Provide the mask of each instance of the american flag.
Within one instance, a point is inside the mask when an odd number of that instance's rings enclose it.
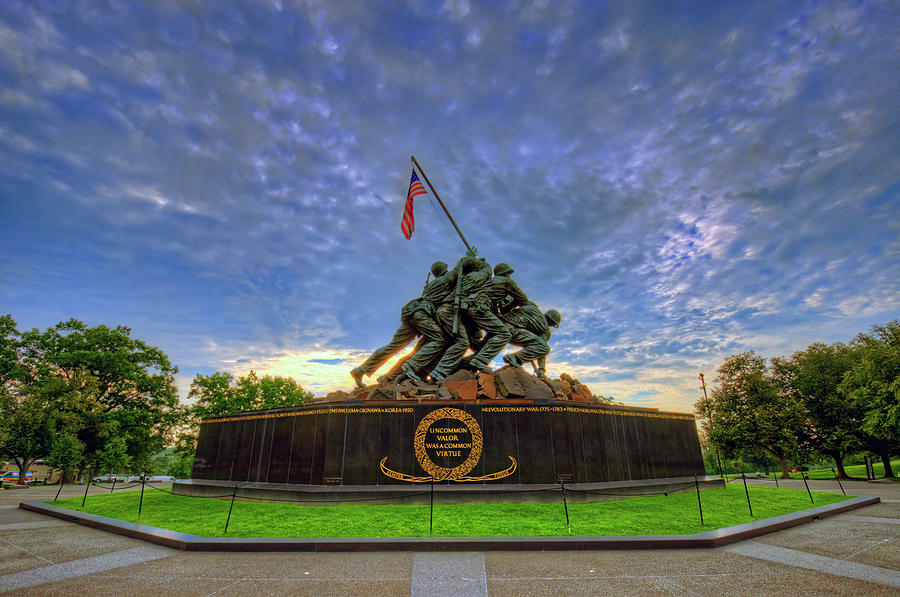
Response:
[[[414,212],[413,214],[414,197],[427,192],[422,183],[413,169],[401,227],[406,239],[410,239],[414,231]]]

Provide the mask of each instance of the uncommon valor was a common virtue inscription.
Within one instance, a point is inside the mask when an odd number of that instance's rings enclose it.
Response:
[[[419,465],[429,476],[415,476],[401,473],[390,469],[386,464],[388,457],[383,458],[380,464],[382,472],[389,477],[409,482],[466,481],[488,481],[509,477],[515,472],[517,465],[516,459],[510,456],[511,465],[506,469],[485,475],[475,476],[467,476],[481,460],[484,439],[478,422],[468,413],[457,408],[441,408],[431,412],[423,418],[417,427],[413,443],[414,452]],[[442,462],[444,466],[436,464],[435,460]]]
[[[622,406],[578,404],[557,401],[545,404],[457,400],[405,405],[316,405],[241,413],[202,421],[192,478],[248,483],[316,485],[385,485],[433,482],[460,484],[532,484],[555,483],[561,478],[573,483],[582,483],[680,477],[705,474],[693,415]]]

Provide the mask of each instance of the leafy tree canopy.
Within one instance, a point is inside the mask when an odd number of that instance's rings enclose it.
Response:
[[[69,379],[77,370],[86,370],[98,380],[98,400],[106,412],[131,408],[160,410],[173,407],[177,402],[174,384],[174,374],[178,372],[162,351],[130,336],[130,328],[123,326],[112,328],[102,325],[90,328],[78,320],[71,319],[43,332],[34,329],[21,335],[25,362],[34,376],[55,373]]]
[[[48,464],[63,471],[63,477],[60,482],[66,482],[72,478],[72,472],[78,468],[83,457],[84,445],[76,436],[70,433],[58,433],[52,442],[50,451],[45,461]]]
[[[848,373],[841,387],[843,391],[865,410],[864,428],[870,433],[876,436],[900,440],[900,321],[896,320],[882,326],[874,326],[871,334],[859,334],[852,343],[859,354],[859,360]]]
[[[751,351],[729,357],[718,370],[716,385],[709,398],[699,401],[696,406],[699,412],[709,414],[708,421],[704,421],[704,426],[711,442],[722,449],[726,455],[753,454],[769,454],[779,462],[785,477],[789,475],[788,458],[795,457],[802,452],[806,429],[803,405],[795,397],[779,392],[776,383],[767,366],[765,359]]]
[[[855,402],[847,399],[838,389],[845,375],[854,366],[854,352],[849,346],[839,343],[828,345],[816,343],[801,351],[796,352],[789,358],[772,358],[772,374],[779,392],[799,401],[805,408],[810,427],[810,443],[815,450],[834,459],[840,475],[846,478],[842,459],[848,454],[861,448],[863,444],[864,434],[860,428],[863,413]]]
[[[177,371],[162,351],[130,336],[131,330],[123,326],[112,328],[102,325],[91,328],[74,318],[41,332],[37,329],[20,333],[15,328],[15,323],[9,315],[0,317],[0,408],[3,412],[1,425],[14,428],[15,433],[0,432],[5,444],[0,448],[26,467],[36,457],[49,455],[56,433],[72,433],[84,445],[83,457],[90,464],[110,437],[120,437],[125,441],[129,455],[137,463],[145,462],[169,440],[171,430],[181,417],[174,385],[174,375]]]
[[[895,320],[883,325],[874,326],[871,333],[861,333],[850,343],[858,357],[852,368],[848,371],[839,387],[840,391],[863,412],[862,427],[871,437],[871,448],[880,453],[886,464],[886,474],[891,477],[889,453],[896,450],[900,444],[900,320]]]
[[[219,372],[206,376],[198,374],[193,381],[187,398],[194,401],[190,414],[197,418],[216,416],[238,412],[300,405],[313,398],[312,393],[306,391],[294,380],[288,377],[268,376],[260,377],[252,370],[248,375],[240,377],[236,380],[232,374]]]

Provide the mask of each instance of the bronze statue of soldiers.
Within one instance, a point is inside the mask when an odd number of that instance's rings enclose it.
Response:
[[[440,360],[430,373],[432,381],[440,381],[457,370],[461,364],[463,355],[473,342],[472,333],[478,328],[470,328],[471,322],[462,320],[462,316],[468,308],[471,297],[491,278],[491,266],[482,258],[475,259],[473,255],[461,260],[457,266],[461,271],[461,277],[457,279],[457,288],[446,296],[436,310],[436,318],[450,340],[449,344]]]
[[[410,378],[419,379],[416,370],[425,366],[443,350],[446,341],[441,328],[434,319],[435,304],[453,289],[456,282],[457,270],[448,271],[446,262],[438,261],[430,267],[435,279],[425,285],[422,296],[407,303],[401,310],[401,324],[388,344],[376,350],[363,364],[351,370],[351,374],[358,387],[365,387],[362,381],[363,376],[369,376],[395,354],[401,350],[415,337],[422,336],[422,342],[418,345],[417,350],[402,366],[401,372]]]
[[[506,300],[511,307],[524,305],[529,302],[527,296],[510,276],[515,271],[507,263],[500,263],[494,269],[494,276],[483,285],[469,301],[467,313],[474,323],[484,330],[486,337],[482,346],[469,363],[470,368],[481,371],[489,370],[488,363],[502,351],[512,336],[511,332],[497,314],[500,304]]]
[[[538,376],[545,376],[546,356],[550,350],[548,342],[551,335],[550,327],[558,327],[561,321],[561,316],[558,311],[552,309],[543,314],[536,304],[530,301],[525,304],[517,307],[500,316],[510,329],[511,334],[510,343],[523,349],[504,356],[502,360],[511,366],[521,368],[524,363],[532,362]]]

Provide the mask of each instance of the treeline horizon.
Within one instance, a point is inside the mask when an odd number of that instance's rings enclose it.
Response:
[[[183,402],[174,386],[177,369],[162,350],[132,337],[130,327],[88,326],[74,318],[44,330],[19,331],[11,315],[0,316],[0,456],[12,459],[20,470],[19,483],[24,483],[25,473],[37,458],[62,471],[67,481],[77,473],[138,472],[187,476],[191,473],[199,421],[203,418],[243,411],[301,405],[314,397],[290,377],[249,374],[237,377],[227,371],[196,375]],[[895,320],[859,334],[848,343],[814,344],[789,356],[767,360],[752,350],[731,356],[720,366],[710,396],[694,404],[710,446],[724,457],[772,458],[786,475],[789,461],[802,461],[817,455],[833,459],[841,476],[846,477],[842,461],[850,454],[865,450],[880,455],[891,477],[890,456],[900,450],[900,321]]]
[[[847,343],[814,343],[788,357],[779,356],[768,359],[751,350],[729,356],[719,368],[710,395],[694,404],[710,448],[724,458],[744,458],[757,461],[773,460],[781,469],[783,479],[789,476],[790,462],[807,462],[818,457],[834,460],[839,478],[849,478],[844,468],[844,460],[853,453],[870,452],[880,456],[887,477],[894,477],[889,457],[900,452],[900,320],[894,320],[860,333]]]
[[[20,470],[18,483],[24,483],[27,470],[38,459],[63,472],[62,481],[72,480],[77,473],[120,473],[129,471],[189,477],[193,462],[197,428],[202,417],[240,411],[302,404],[313,397],[290,377],[258,376],[255,372],[236,378],[230,373],[196,374],[185,402],[178,396],[174,377],[178,370],[163,351],[131,336],[131,329],[125,326],[109,327],[105,325],[90,327],[74,318],[42,331],[36,328],[19,332],[11,315],[0,316],[0,457],[11,459]]]

